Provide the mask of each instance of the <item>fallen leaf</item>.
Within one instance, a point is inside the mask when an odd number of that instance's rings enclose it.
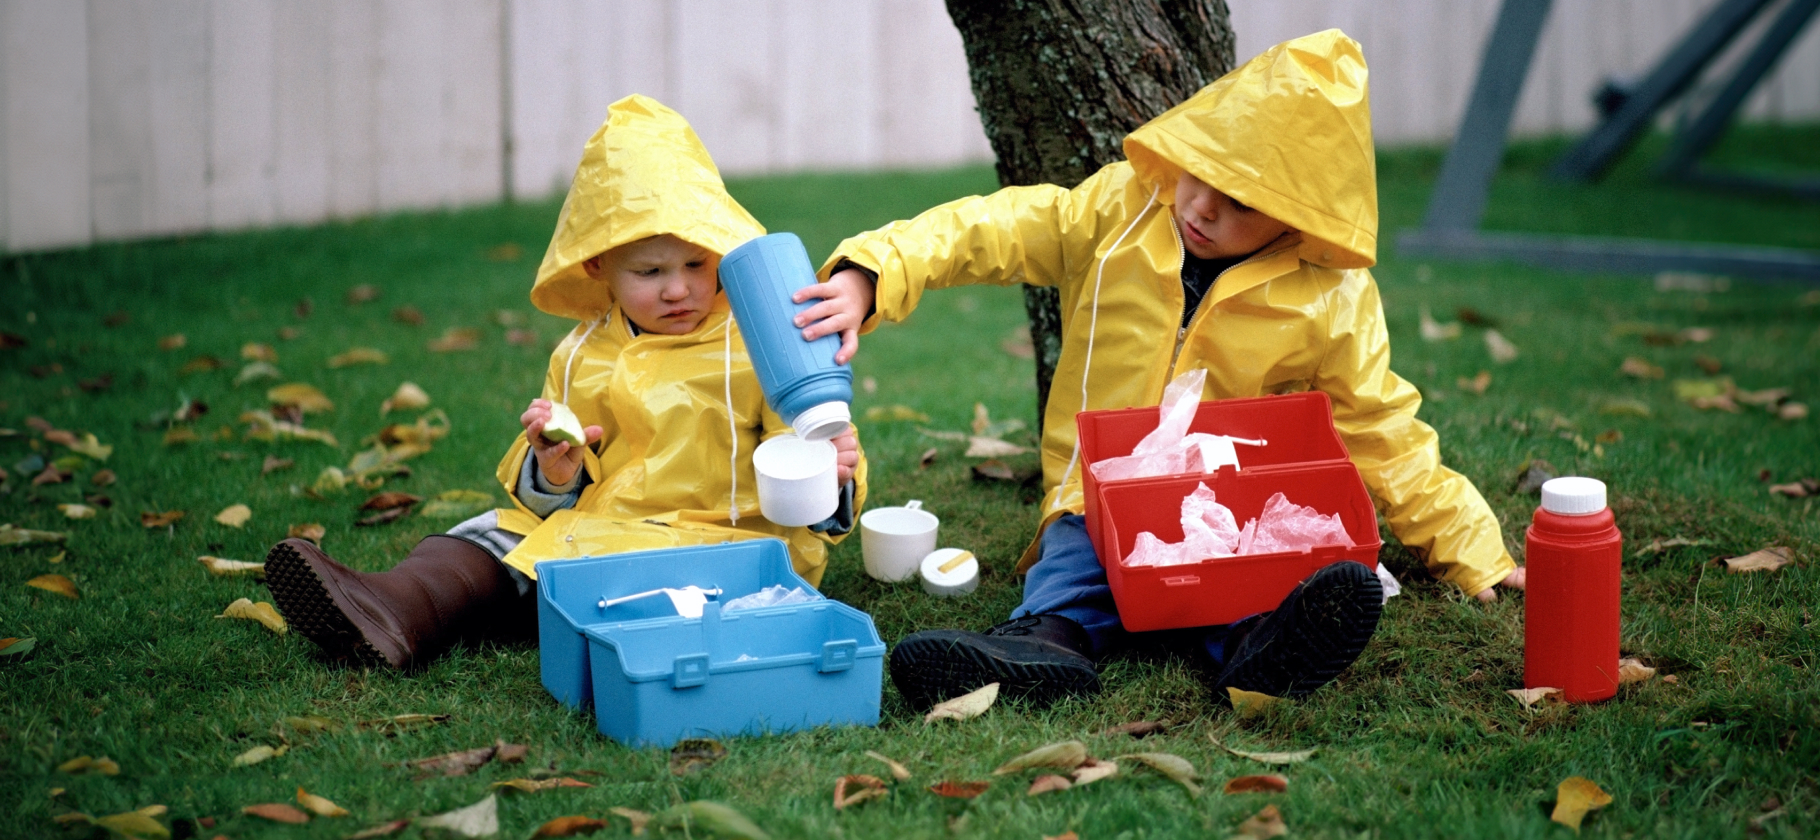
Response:
[[[1742,573],[1760,571],[1776,571],[1791,562],[1793,558],[1792,550],[1787,547],[1778,546],[1762,549],[1740,557],[1727,558],[1722,561],[1730,573]]]
[[[512,262],[521,258],[523,251],[522,246],[515,242],[508,241],[497,245],[487,250],[485,256],[489,261],[500,262]]]
[[[1706,343],[1714,337],[1715,333],[1712,329],[1701,327],[1690,327],[1679,331],[1676,335],[1680,340],[1690,343]]]
[[[449,327],[440,337],[427,343],[427,350],[440,353],[471,350],[477,347],[481,337],[481,331],[475,328]]]
[[[1808,408],[1804,403],[1796,402],[1789,402],[1779,406],[1776,410],[1777,415],[1780,419],[1790,421],[1800,420],[1806,418],[1809,412]]]
[[[1254,692],[1228,686],[1227,691],[1229,701],[1234,711],[1244,715],[1260,713],[1276,703],[1281,702],[1280,698],[1258,692]]]
[[[680,804],[653,815],[651,819],[652,826],[662,829],[680,827],[690,834],[697,829],[728,840],[769,840],[769,836],[748,818],[737,810],[718,802],[699,800]]]
[[[214,371],[226,366],[226,362],[215,356],[206,354],[192,358],[179,369],[179,374],[184,375]]]
[[[215,521],[226,526],[237,528],[242,528],[250,518],[252,513],[249,507],[245,504],[237,503],[222,510],[215,517]]]
[[[1419,331],[1422,338],[1429,342],[1455,339],[1460,336],[1462,328],[1458,322],[1443,324],[1435,321],[1428,307],[1424,305],[1419,308]]]
[[[350,305],[357,305],[377,299],[380,295],[380,290],[372,284],[361,284],[350,288],[346,294],[346,302]]]
[[[335,405],[319,389],[304,383],[289,383],[268,389],[266,396],[269,401],[277,405],[294,406],[305,414],[332,411]]]
[[[528,752],[528,747],[524,745],[506,743],[502,740],[496,740],[496,750],[494,758],[497,763],[506,764],[514,764],[523,761]],[[584,775],[589,771],[583,771]]]
[[[313,300],[307,297],[299,300],[292,310],[297,318],[302,319],[308,318],[313,312]]]
[[[1640,660],[1633,658],[1627,658],[1619,660],[1619,685],[1647,681],[1655,676],[1657,669],[1643,664]]]
[[[1262,793],[1275,793],[1286,792],[1288,785],[1288,778],[1277,774],[1237,776],[1226,783],[1223,790],[1225,794]]]
[[[167,813],[168,807],[161,805],[155,805],[135,810],[93,819],[94,824],[127,838],[169,838],[171,835],[168,829],[156,821],[156,817]]]
[[[275,348],[268,344],[257,342],[248,342],[243,344],[240,350],[240,358],[245,361],[256,362],[274,363],[278,360]]]
[[[289,527],[287,534],[287,538],[300,538],[315,543],[320,544],[327,531],[320,523],[305,523],[303,524],[294,524]]]
[[[98,393],[110,389],[114,381],[113,373],[105,373],[98,377],[78,380],[78,385],[81,390],[92,393]]]
[[[306,824],[310,818],[308,814],[288,804],[280,803],[264,803],[266,804],[251,805],[241,808],[242,814],[258,817],[272,821],[290,824]]]
[[[994,682],[970,693],[938,703],[925,715],[925,723],[945,719],[964,720],[979,716],[990,708],[998,696],[1000,683]]]
[[[233,381],[233,385],[237,387],[255,381],[282,378],[282,372],[271,363],[262,361],[249,363],[242,368]]]
[[[1514,361],[1519,355],[1519,350],[1516,345],[1503,336],[1496,329],[1487,329],[1484,334],[1484,340],[1491,358],[1495,363],[1502,364]]]
[[[1546,461],[1539,459],[1534,459],[1524,465],[1519,473],[1515,486],[1515,492],[1523,494],[1539,494],[1542,484],[1556,477],[1553,466]]]
[[[149,529],[169,526],[182,519],[186,516],[186,512],[181,510],[174,510],[161,512],[145,511],[140,514],[141,522],[144,527]]]
[[[114,447],[110,445],[101,444],[94,433],[84,433],[80,439],[65,444],[70,450],[89,458],[99,461],[105,461],[110,457]]]
[[[1234,840],[1262,840],[1286,835],[1288,830],[1277,807],[1273,804],[1266,806],[1257,813],[1239,824]]]
[[[400,384],[393,394],[382,403],[381,410],[382,417],[394,409],[407,410],[414,410],[424,408],[431,404],[431,398],[422,388],[414,383],[408,381]]]
[[[652,818],[649,813],[629,808],[616,806],[608,809],[610,813],[627,819],[630,824],[633,835],[638,836],[644,834],[646,826]]]
[[[1595,442],[1602,445],[1607,444],[1614,444],[1623,441],[1623,433],[1617,429],[1609,429],[1595,436]]]
[[[36,646],[36,637],[8,637],[0,640],[0,656],[20,656],[30,651]]]
[[[1010,334],[1002,339],[999,346],[1007,354],[1020,359],[1033,359],[1035,355],[1035,350],[1029,326],[1021,325],[1012,330]]]
[[[1003,775],[1036,767],[1054,767],[1070,770],[1084,763],[1088,756],[1084,743],[1073,740],[1046,745],[1009,760],[993,771],[993,775]]]
[[[50,564],[60,564],[65,560],[68,553],[67,551],[61,551],[56,554],[48,558],[46,562]]]
[[[75,584],[67,577],[57,574],[45,574],[33,578],[27,581],[25,585],[60,595],[73,600],[79,598]]]
[[[925,450],[919,457],[919,468],[926,468],[936,461],[938,454],[938,450],[932,447]]]
[[[1667,539],[1660,538],[1653,540],[1647,545],[1639,549],[1633,554],[1633,558],[1638,558],[1678,547],[1693,547],[1713,545],[1716,541],[1709,539],[1691,539],[1684,537],[1675,537]]]
[[[472,490],[458,489],[443,492],[422,504],[418,509],[418,514],[423,517],[435,519],[469,518],[494,506],[494,499],[490,494]]]
[[[1792,391],[1787,388],[1772,388],[1755,391],[1737,391],[1732,395],[1738,403],[1759,407],[1772,408],[1787,399]]]
[[[348,836],[343,840],[371,840],[375,838],[387,836],[398,833],[408,827],[412,821],[408,819],[399,819],[368,828]]]
[[[1292,764],[1308,761],[1317,752],[1316,748],[1297,751],[1269,752],[1248,751],[1235,749],[1222,743],[1217,739],[1212,739],[1214,744],[1223,750],[1236,756],[1268,764]]]
[[[1459,377],[1456,381],[1456,387],[1463,391],[1469,392],[1478,395],[1483,395],[1493,380],[1488,371],[1480,371],[1476,376],[1470,379]]]
[[[911,777],[911,773],[904,765],[876,751],[868,750],[864,754],[887,765],[894,779],[898,781],[908,781]]]
[[[298,327],[287,325],[279,328],[277,334],[281,340],[287,341],[291,341],[300,337],[302,333]]]
[[[1066,790],[1074,785],[1068,777],[1052,774],[1045,774],[1037,777],[1026,792],[1026,796],[1035,796],[1043,793]]]
[[[71,477],[71,472],[59,468],[55,463],[44,467],[43,471],[34,476],[31,484],[38,486],[63,483]]]
[[[350,812],[328,799],[314,794],[307,793],[304,788],[298,787],[296,793],[296,801],[306,810],[318,816],[327,817],[339,817],[348,816]]]
[[[398,507],[383,510],[371,515],[356,520],[354,524],[357,527],[373,527],[393,522],[403,518],[410,512],[408,507]]]
[[[337,369],[362,364],[384,365],[389,363],[389,358],[387,354],[374,348],[364,347],[356,347],[332,357],[327,361],[327,366],[332,369]]]
[[[1169,753],[1147,752],[1119,756],[1116,760],[1130,759],[1148,766],[1181,785],[1192,795],[1199,795],[1201,789],[1196,782],[1197,774],[1192,764],[1185,759]]]
[[[507,331],[504,336],[506,342],[511,345],[518,346],[534,346],[540,342],[538,333],[532,329],[516,328]]]
[[[294,731],[300,733],[306,733],[337,730],[341,726],[337,721],[318,715],[304,715],[284,718],[282,722]]]
[[[922,435],[939,440],[958,442],[966,442],[970,437],[965,433],[956,431],[932,429],[918,426],[917,431]]]
[[[93,518],[97,512],[96,508],[84,504],[70,503],[62,503],[57,505],[58,510],[64,514],[66,518],[78,520]]]
[[[592,818],[581,814],[556,818],[543,823],[531,837],[535,838],[568,837],[578,834],[591,834],[606,827],[607,823],[603,820]]]
[[[447,714],[411,713],[358,722],[358,727],[362,729],[370,729],[390,735],[409,730],[442,723],[448,721],[451,716]]]
[[[193,428],[186,426],[176,426],[167,430],[162,440],[163,445],[168,447],[182,445],[199,441],[200,437]]]
[[[445,778],[464,775],[482,766],[492,759],[497,751],[497,746],[489,746],[407,761],[406,765],[424,772],[422,779],[440,772]]]
[[[1075,785],[1083,785],[1118,774],[1119,768],[1118,764],[1114,761],[1089,758],[1085,763],[1071,771],[1070,775]]]
[[[860,774],[842,776],[837,780],[833,794],[833,807],[838,810],[867,801],[885,797],[888,793],[887,783],[875,776]],[[849,789],[856,786],[861,789],[849,795]]]
[[[673,776],[681,776],[701,771],[720,761],[728,755],[728,751],[724,744],[716,739],[683,739],[675,744],[670,751],[669,769]]]
[[[1042,840],[1079,840],[1078,834],[1074,830],[1069,830],[1060,835],[1051,836],[1047,835],[1043,836]]]
[[[165,336],[159,339],[158,345],[161,350],[170,351],[183,348],[187,345],[187,337],[183,334],[179,333]]]
[[[249,749],[235,757],[232,762],[232,766],[248,766],[260,763],[284,755],[289,749],[288,745],[281,745],[275,748],[268,745],[260,745]]]
[[[912,421],[926,423],[930,421],[929,416],[908,406],[899,405],[874,406],[867,409],[864,416],[866,420],[875,422],[892,421]]]
[[[98,487],[105,487],[114,484],[117,480],[116,474],[110,469],[103,469],[93,474],[90,479],[91,483]]]
[[[876,393],[878,389],[877,378],[870,376],[865,376],[861,382],[861,387],[863,392],[869,394]]]
[[[1619,368],[1619,372],[1625,375],[1641,379],[1661,379],[1665,377],[1666,373],[1664,369],[1641,358],[1632,356],[1624,359]]]
[[[19,528],[8,523],[0,525],[0,546],[10,547],[37,543],[62,542],[67,538],[67,532],[56,532]]]
[[[271,603],[262,601],[255,603],[244,597],[233,601],[217,618],[231,618],[257,621],[276,634],[282,635],[286,633],[288,628],[286,621],[281,617]]]
[[[945,780],[927,788],[934,794],[947,798],[970,799],[977,797],[989,788],[989,782],[981,781],[968,782]]]
[[[504,788],[528,793],[532,793],[559,788],[592,788],[593,785],[568,777],[554,777],[543,779],[513,779],[492,783],[491,788]]]
[[[419,828],[443,828],[466,837],[490,836],[499,832],[496,795],[490,795],[473,805],[418,820]]]
[[[1556,804],[1551,815],[1551,820],[1571,828],[1577,835],[1586,813],[1612,803],[1612,797],[1591,780],[1575,775],[1558,784]]]
[[[1526,708],[1531,708],[1537,703],[1549,698],[1559,699],[1563,693],[1561,689],[1549,687],[1533,687],[1535,688],[1511,689],[1505,692],[1514,698]]]
[[[388,510],[398,508],[408,508],[418,503],[422,498],[411,494],[395,491],[389,491],[374,495],[368,499],[360,506],[360,510]]]
[[[1813,479],[1804,479],[1786,484],[1771,485],[1767,490],[1772,494],[1785,496],[1791,498],[1804,498],[1810,496],[1820,495],[1820,481]]]
[[[1020,454],[1030,451],[1027,447],[1012,444],[997,438],[974,435],[969,438],[969,445],[963,457],[978,458],[992,458],[1003,457]]]
[[[118,764],[106,756],[95,758],[84,755],[69,760],[62,763],[55,769],[59,772],[75,775],[94,773],[98,775],[113,776],[118,775],[119,769]]]

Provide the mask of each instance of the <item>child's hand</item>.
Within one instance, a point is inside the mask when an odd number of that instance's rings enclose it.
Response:
[[[539,471],[546,481],[553,485],[566,485],[572,480],[583,461],[582,453],[567,442],[552,441],[542,436],[543,429],[552,417],[550,400],[533,399],[520,418],[527,438],[537,459]],[[592,425],[583,429],[587,443],[591,445],[599,440],[604,432],[601,426]]]
[[[1517,590],[1525,590],[1526,578],[1526,567],[1518,566],[1496,585]],[[1496,600],[1498,596],[1493,586],[1479,592],[1475,597],[1480,601],[1487,602]]]
[[[835,357],[836,363],[846,363],[856,354],[858,341],[857,332],[873,305],[875,294],[874,284],[862,271],[847,269],[834,274],[826,283],[814,284],[798,290],[793,295],[794,302],[801,303],[813,298],[822,298],[821,302],[814,305],[797,316],[794,324],[802,330],[804,340],[813,340],[822,336],[837,333],[841,335],[841,346]]]
[[[850,425],[844,432],[832,439],[837,451],[837,485],[843,486],[852,480],[859,458],[857,439],[853,429]]]

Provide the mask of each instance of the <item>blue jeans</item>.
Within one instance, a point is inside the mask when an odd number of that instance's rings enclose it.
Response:
[[[1230,625],[1134,633],[1124,630],[1106,576],[1089,537],[1082,515],[1065,515],[1050,525],[1041,538],[1039,561],[1027,572],[1023,601],[1013,612],[1011,618],[1042,614],[1056,614],[1075,621],[1085,629],[1092,643],[1091,656],[1099,659],[1134,642],[1150,643],[1192,656],[1208,656],[1216,668],[1225,664]]]

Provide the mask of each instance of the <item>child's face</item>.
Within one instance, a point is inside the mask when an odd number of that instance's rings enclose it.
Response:
[[[606,282],[628,318],[644,332],[677,335],[692,332],[707,316],[718,288],[717,273],[719,256],[704,248],[666,234],[629,243],[585,261],[582,265],[590,277]]]
[[[1288,226],[1237,202],[1187,172],[1182,172],[1176,187],[1174,211],[1184,246],[1189,253],[1200,259],[1227,259],[1251,254],[1290,230]]]

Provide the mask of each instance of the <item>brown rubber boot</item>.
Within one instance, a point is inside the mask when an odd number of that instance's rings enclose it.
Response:
[[[442,535],[426,536],[403,561],[385,573],[357,573],[330,558],[314,543],[293,537],[278,544],[267,555],[265,579],[280,612],[292,626],[331,655],[384,661],[397,669],[425,664],[446,650],[463,632],[492,626],[519,596],[511,575],[490,553],[463,539]]]

